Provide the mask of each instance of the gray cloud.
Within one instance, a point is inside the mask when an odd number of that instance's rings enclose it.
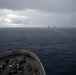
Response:
[[[52,26],[56,25],[58,27],[76,27],[76,0],[0,0],[0,15],[1,23],[9,21],[8,22],[12,21],[11,22],[11,23],[16,24],[21,24],[21,26],[27,26],[25,25],[30,26]],[[14,15],[18,15],[18,17],[16,16],[17,17],[13,19],[6,17],[6,16],[10,14],[10,13]],[[5,19],[4,17],[5,15]],[[30,11],[27,11],[28,10]],[[25,19],[26,18],[28,19]],[[2,24],[1,25],[2,27]]]
[[[0,0],[0,8],[5,8],[17,10],[22,9],[34,9],[38,10],[36,9],[40,10],[52,12],[59,12],[57,13],[63,12],[61,13],[65,12],[69,12],[68,13],[72,12],[76,12],[76,0]]]

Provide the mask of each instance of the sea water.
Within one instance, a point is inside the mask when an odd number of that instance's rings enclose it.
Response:
[[[45,69],[47,75],[76,75],[76,28],[58,28],[54,29],[50,28],[0,28],[0,52],[5,52],[13,49],[17,50],[24,49],[28,49],[33,52],[38,56],[42,63]]]

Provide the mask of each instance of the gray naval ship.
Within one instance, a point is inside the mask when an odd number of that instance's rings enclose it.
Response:
[[[46,75],[44,68],[38,57],[32,52],[28,50],[16,50],[18,51],[13,50],[11,51],[10,51],[3,53],[0,54],[0,75]]]

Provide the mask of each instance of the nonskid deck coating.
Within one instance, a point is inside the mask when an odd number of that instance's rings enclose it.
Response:
[[[6,65],[5,69],[2,69],[0,73],[0,75],[36,75],[40,75],[40,73],[38,65],[36,61],[28,55],[29,56],[22,54],[24,55],[20,54],[19,54],[15,56],[14,61],[12,61],[12,55],[9,56],[2,59],[0,59],[0,68],[2,64],[3,65],[6,60],[9,59],[9,63]],[[16,61],[16,60],[21,59],[19,60],[24,60],[23,57],[27,58],[26,59],[25,58],[26,62],[22,64],[23,68],[23,71],[21,70],[16,70],[18,71],[16,72],[21,71],[23,72],[20,74],[19,73],[9,74],[9,73],[13,67],[17,66],[15,65]],[[28,68],[28,64],[29,66],[30,64],[32,69],[30,71]],[[11,65],[13,66],[10,68],[9,68],[10,63],[13,63]],[[36,70],[36,71],[35,72],[35,70]]]

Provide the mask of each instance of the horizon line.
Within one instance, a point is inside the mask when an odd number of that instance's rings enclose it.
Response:
[[[46,27],[0,27],[1,28],[48,28],[48,26]],[[76,27],[60,27],[54,26],[57,28],[76,28]],[[54,28],[50,26],[49,26],[49,28]]]

